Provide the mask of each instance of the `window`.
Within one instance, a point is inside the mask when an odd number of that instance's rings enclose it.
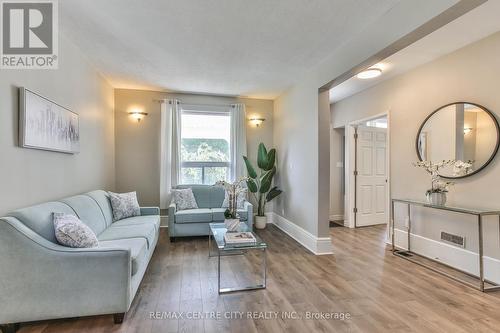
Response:
[[[220,180],[228,180],[230,171],[230,151],[231,121],[229,112],[219,112],[185,111],[183,109],[181,117],[181,184],[207,184],[211,185]]]

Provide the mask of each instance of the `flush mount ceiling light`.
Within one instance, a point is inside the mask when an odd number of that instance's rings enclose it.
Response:
[[[381,75],[382,74],[382,70],[379,68],[369,68],[357,74],[357,78],[362,79],[368,79],[375,78]]]

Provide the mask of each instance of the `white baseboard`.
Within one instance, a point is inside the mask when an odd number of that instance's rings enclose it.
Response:
[[[330,221],[341,221],[345,220],[345,219],[344,215],[336,214],[338,215],[333,214],[335,215],[330,215],[329,218]]]
[[[416,253],[426,257],[448,265],[473,275],[479,276],[479,255],[474,252],[445,243],[414,234],[411,234],[410,240],[411,242],[411,250]],[[484,269],[485,279],[500,284],[500,260],[490,257],[484,256]],[[395,243],[397,247],[407,249],[407,231],[395,229]]]
[[[295,240],[307,249],[316,255],[320,255],[333,254],[332,242],[330,237],[317,237],[295,224],[283,217],[275,213],[271,212],[266,214],[268,217],[268,223],[272,223]]]
[[[168,216],[160,216],[160,226],[163,227],[168,227]]]

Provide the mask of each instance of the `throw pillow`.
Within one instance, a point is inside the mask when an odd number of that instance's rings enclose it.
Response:
[[[186,188],[188,189],[172,189],[172,197],[173,203],[177,204],[176,205],[177,210],[196,209],[198,208],[198,206],[195,198],[191,188]]]
[[[244,205],[247,200],[247,191],[246,189],[244,190],[238,194],[237,199],[237,209],[244,209]],[[229,208],[229,195],[227,191],[225,191],[225,197],[222,206],[222,208]]]
[[[74,248],[89,248],[98,247],[99,243],[95,233],[77,217],[73,215],[61,213],[53,213],[53,220],[55,231],[55,235],[58,242],[62,245]]]
[[[140,215],[140,207],[138,203],[136,192],[121,193],[108,192],[112,208],[113,216],[113,221],[120,220],[126,218]]]

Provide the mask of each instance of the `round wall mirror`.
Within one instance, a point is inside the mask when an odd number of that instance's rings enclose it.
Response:
[[[422,161],[440,162],[444,160],[451,162],[439,171],[440,176],[447,178],[462,178],[473,175],[487,166],[494,157],[498,149],[500,136],[498,123],[494,115],[484,107],[473,103],[463,102],[449,104],[439,108],[428,116],[420,127],[417,135],[416,146],[418,158]]]

